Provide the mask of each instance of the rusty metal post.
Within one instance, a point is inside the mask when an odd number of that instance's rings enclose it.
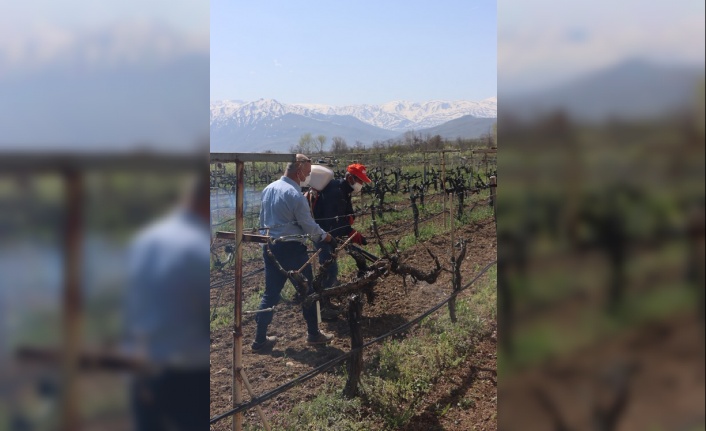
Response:
[[[61,399],[61,421],[60,430],[65,431],[75,431],[80,429],[79,420],[78,363],[80,351],[82,318],[81,277],[81,253],[83,214],[82,176],[79,170],[70,169],[63,172],[66,195],[66,205],[67,215],[64,240],[64,255],[65,259],[64,272],[62,330],[63,328],[63,340],[62,375],[63,381]]]
[[[242,254],[244,191],[244,162],[240,161],[236,161],[236,233],[235,238],[236,242],[235,269],[234,283],[235,281],[234,309],[233,350],[232,397],[234,409],[237,405],[242,404],[242,391],[240,374],[242,369],[242,259]],[[233,431],[242,431],[243,413],[238,413],[233,416]]]
[[[451,225],[450,238],[450,253],[452,266],[455,261],[455,252],[454,248],[455,238],[455,219],[453,215],[454,199],[454,195],[453,192],[450,196],[449,213],[449,221]],[[452,277],[452,281],[455,281],[455,272]]]
[[[422,180],[423,184],[425,184],[427,180],[427,167],[428,163],[427,158],[427,153],[425,152],[421,154],[423,154],[423,173]]]
[[[497,205],[496,198],[497,180],[496,176],[491,176],[489,180],[490,184],[490,203],[493,207],[493,211],[494,219],[497,224],[496,211]]]
[[[444,228],[448,228],[446,209],[446,204],[445,181],[445,154],[442,150],[439,154],[441,158],[442,178],[442,186],[443,206],[443,210]]]

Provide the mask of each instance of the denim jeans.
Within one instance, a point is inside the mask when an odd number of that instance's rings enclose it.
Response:
[[[265,264],[265,291],[262,298],[259,309],[269,308],[279,303],[281,291],[288,279],[287,275],[282,274],[268,255],[263,245],[263,257]],[[282,242],[269,246],[276,259],[285,270],[298,270],[307,262],[308,256],[306,246],[298,242]],[[273,318],[273,311],[256,314],[257,329],[254,341],[260,343],[266,341],[267,329]],[[303,316],[307,326],[308,335],[318,335],[318,324],[315,304],[302,307]],[[313,272],[310,264],[301,273],[309,280],[308,293],[313,293]]]

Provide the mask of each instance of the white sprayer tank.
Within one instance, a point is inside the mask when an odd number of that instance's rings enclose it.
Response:
[[[309,180],[305,185],[319,191],[323,190],[326,186],[334,177],[334,172],[330,169],[324,166],[320,165],[312,165],[311,172]]]

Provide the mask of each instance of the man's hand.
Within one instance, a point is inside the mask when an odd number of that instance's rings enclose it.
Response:
[[[367,245],[367,241],[358,231],[354,230],[353,229],[349,235],[349,238],[350,236],[352,242],[356,244],[363,245]]]
[[[332,235],[329,233],[328,232],[325,238],[324,237],[324,242],[328,243],[332,243],[331,242],[333,239]]]

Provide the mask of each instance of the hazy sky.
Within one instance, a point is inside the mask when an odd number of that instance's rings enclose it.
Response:
[[[704,64],[704,0],[650,0],[582,0],[567,2],[552,0],[499,1],[498,10],[498,76],[500,92],[504,94],[515,91],[537,90],[570,80],[576,76],[614,65],[628,59],[640,58],[664,64]]]
[[[202,144],[208,136],[209,24],[209,1],[172,2],[165,0],[68,0],[60,2],[45,0],[3,1],[0,16],[0,149],[58,148],[80,150],[93,149],[159,148],[173,150],[190,149]]]
[[[24,0],[15,2],[4,2],[0,16],[0,82],[10,74],[21,74],[40,69],[67,58],[67,52],[71,49],[82,51],[83,56],[109,55],[106,40],[110,38],[121,41],[119,46],[109,48],[122,53],[137,52],[147,46],[165,50],[164,41],[155,39],[155,32],[168,33],[181,45],[177,49],[183,51],[190,50],[208,54],[209,18],[209,1],[172,2],[165,0],[68,0],[60,2],[45,0]]]
[[[178,31],[193,33],[208,34],[209,1],[201,0],[176,2],[167,0],[67,0],[59,2],[48,0],[25,0],[21,1],[3,1],[2,12],[0,16],[0,34],[11,34],[18,36],[44,26],[56,26],[72,29],[81,29],[97,27],[123,20],[130,20],[138,18],[163,22]]]
[[[233,99],[251,101],[263,98],[272,98],[284,103],[320,103],[336,105],[381,103],[396,100],[419,102],[434,100],[479,100],[496,96],[497,87],[496,0],[459,0],[432,2],[427,0],[395,1],[364,0],[351,2],[270,0],[260,1],[236,0],[211,0],[210,49],[211,67],[210,100]]]

